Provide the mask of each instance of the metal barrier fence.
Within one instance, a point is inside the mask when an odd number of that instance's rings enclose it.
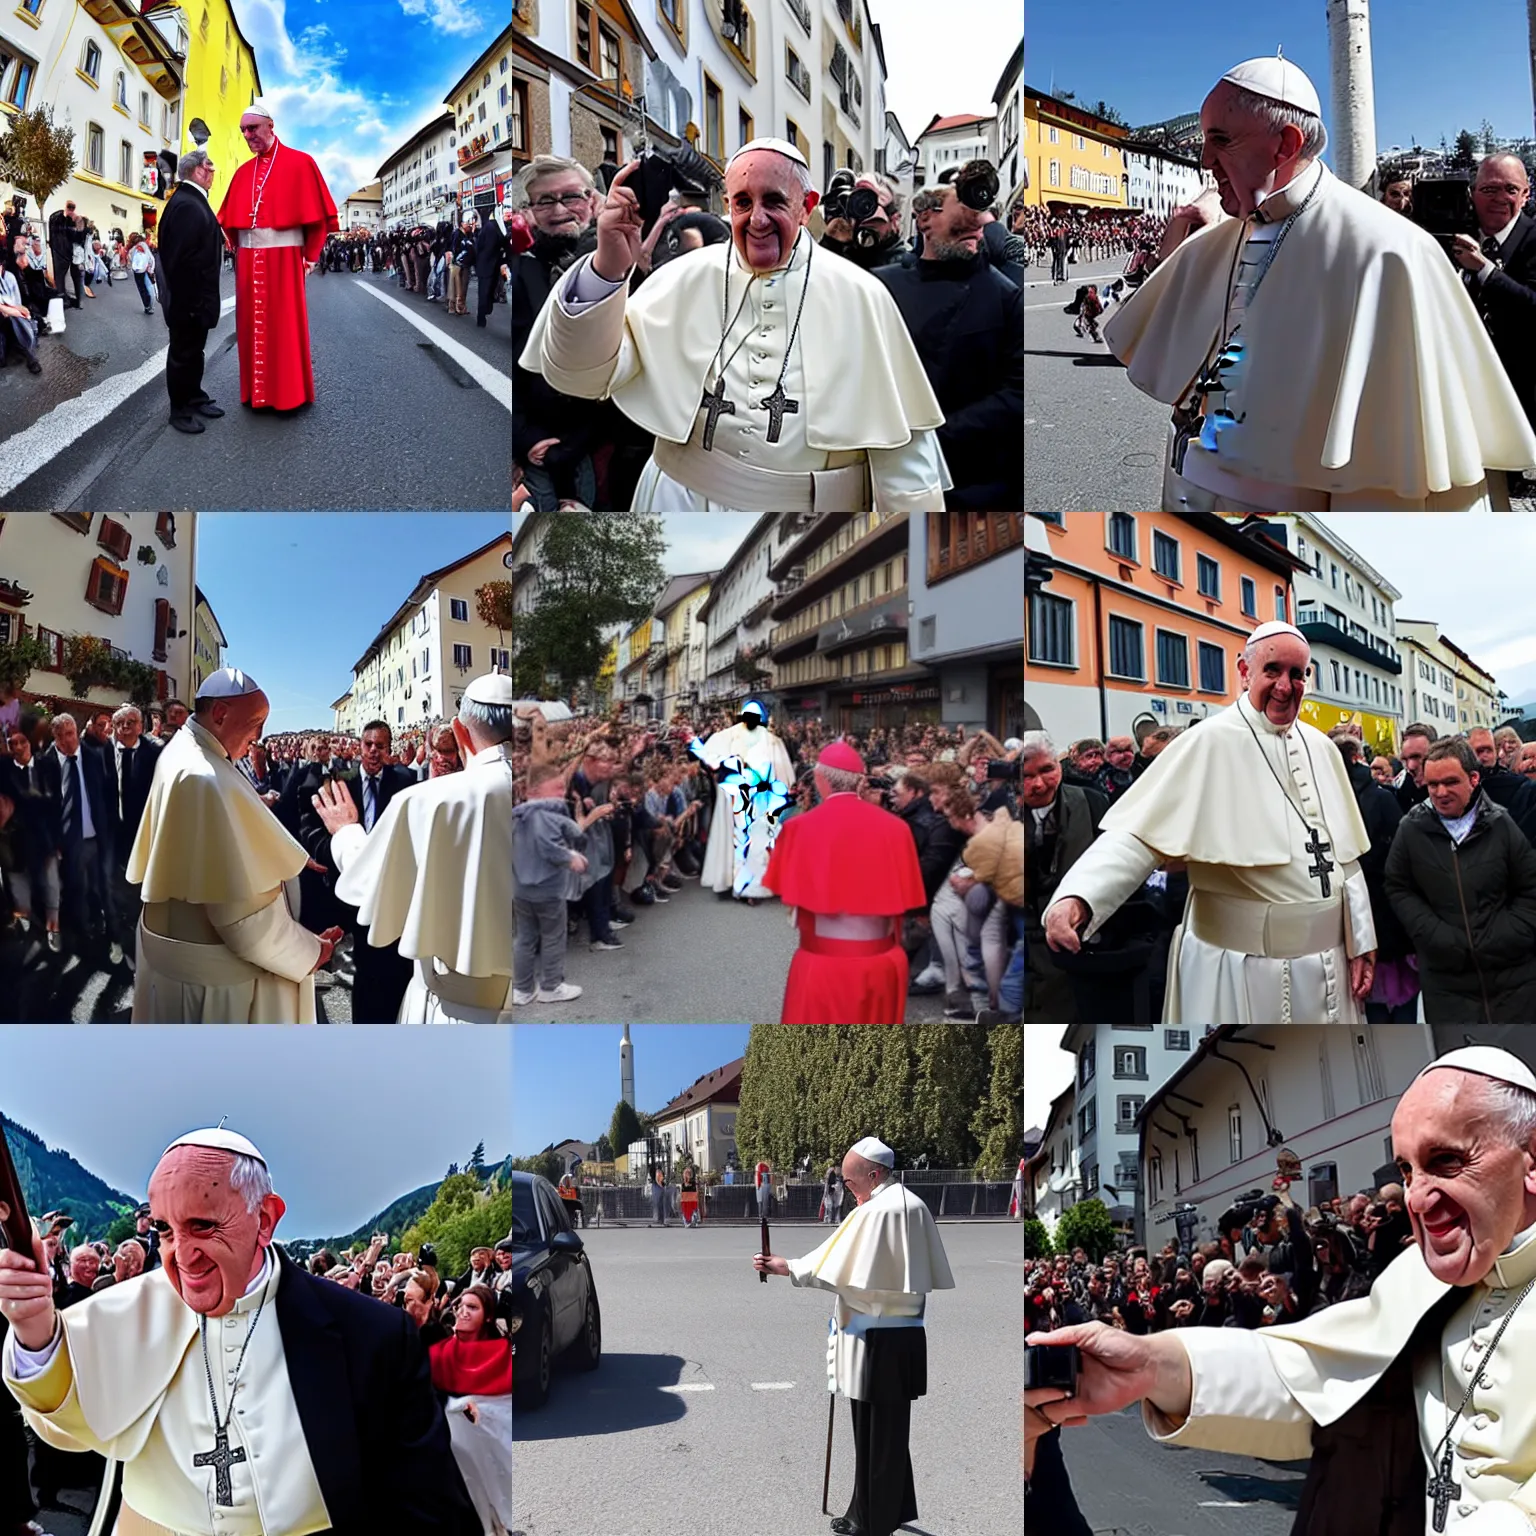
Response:
[[[928,1206],[936,1219],[1007,1219],[1013,1190],[1012,1181],[979,1180],[975,1177],[935,1179],[926,1171],[899,1170],[897,1177]],[[650,1222],[653,1218],[649,1185],[638,1183],[609,1186],[581,1186],[583,1220],[588,1226],[611,1222]],[[750,1183],[701,1187],[699,1192],[703,1221],[756,1221],[760,1217],[756,1190]],[[819,1182],[775,1184],[768,1213],[770,1220],[814,1223],[819,1220],[824,1188]],[[669,1183],[665,1188],[667,1220],[680,1219],[680,1187]],[[855,1200],[845,1189],[839,1216],[853,1211]]]

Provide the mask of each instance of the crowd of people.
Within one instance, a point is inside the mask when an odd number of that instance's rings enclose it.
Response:
[[[574,1001],[582,988],[565,980],[566,948],[585,926],[589,951],[600,954],[625,947],[619,932],[649,915],[705,870],[712,823],[718,814],[716,771],[691,746],[731,727],[731,719],[721,711],[676,712],[667,723],[636,726],[610,716],[581,715],[550,725],[535,707],[525,706],[513,743],[515,912],[514,1003]],[[1022,1000],[1022,829],[1016,783],[1020,741],[917,722],[859,732],[835,733],[818,715],[775,728],[789,764],[788,804],[777,819],[780,829],[821,802],[816,773],[824,752],[835,742],[854,747],[865,761],[857,794],[906,824],[921,872],[923,899],[900,924],[911,993],[944,993],[946,1017],[1016,1022]],[[737,897],[755,905],[760,895]]]
[[[1330,1199],[1302,1212],[1287,1193],[1256,1196],[1221,1214],[1217,1238],[1183,1250],[1171,1240],[1156,1255],[1136,1246],[1093,1262],[1080,1246],[1069,1254],[1035,1258],[1027,1264],[1025,1290],[1026,1334],[1097,1321],[1138,1335],[1185,1327],[1238,1327],[1250,1330],[1296,1320],[1335,1304],[1366,1296],[1378,1275],[1413,1239],[1402,1186],[1393,1182],[1378,1189]]]
[[[1467,1015],[1486,1022],[1531,1016],[1536,997],[1536,742],[1524,742],[1513,726],[1442,737],[1432,725],[1414,721],[1403,728],[1395,754],[1367,744],[1358,724],[1341,725],[1327,733],[1340,755],[1370,843],[1361,862],[1377,938],[1374,980],[1363,1011],[1370,1022],[1415,1022],[1421,1005],[1429,1023]],[[1189,881],[1180,868],[1158,869],[1139,893],[1112,915],[1090,948],[1065,960],[1049,953],[1043,937],[1042,918],[1069,869],[1098,837],[1104,814],[1188,726],[1156,728],[1137,740],[1129,735],[1080,739],[1060,751],[1043,731],[1024,736],[1021,797],[1030,814],[1025,939],[1032,984],[1026,1018],[1110,1017],[1138,1023],[1160,1017],[1170,937],[1184,916]]]
[[[485,326],[495,304],[506,304],[511,254],[506,230],[496,218],[482,218],[472,210],[458,221],[446,220],[389,231],[360,229],[332,234],[326,240],[317,271],[380,274],[433,303],[444,302],[446,313],[467,316],[470,281],[476,282],[476,325]]]
[[[1055,282],[1067,282],[1071,265],[1132,257],[1139,248],[1157,249],[1166,228],[1167,217],[1146,211],[1098,209],[1072,209],[1054,210],[1040,205],[1022,209],[1016,229],[1027,247],[1026,266],[1043,267],[1049,262]]]
[[[1001,203],[977,210],[961,202],[953,180],[957,167],[912,197],[910,217],[902,191],[885,176],[846,173],[851,191],[872,194],[874,209],[856,228],[849,218],[826,214],[816,249],[852,263],[884,284],[898,307],[946,420],[937,436],[955,485],[946,495],[946,507],[987,509],[1021,504],[1022,463],[1015,446],[1022,403],[1022,295],[1024,240],[1004,223]],[[514,510],[628,510],[656,440],[610,397],[586,400],[563,392],[538,369],[523,366],[526,346],[552,288],[599,244],[597,220],[607,200],[590,168],[575,160],[541,154],[520,173],[515,192],[512,312],[516,380],[513,392]],[[695,250],[732,241],[732,224],[709,210],[709,192],[683,190],[647,216],[628,283],[629,294],[638,293],[657,269]],[[599,168],[609,179],[618,166]]]

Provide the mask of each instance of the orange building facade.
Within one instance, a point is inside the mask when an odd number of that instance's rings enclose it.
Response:
[[[1240,684],[1235,664],[1250,631],[1275,618],[1295,623],[1291,582],[1302,563],[1266,534],[1259,517],[1235,524],[1213,514],[1071,512],[1033,515],[1043,527],[1026,534],[1033,576],[1027,578],[1024,708],[1025,730],[1046,730],[1062,752],[1075,739],[1130,734],[1139,740],[1156,727],[1186,725],[1234,703]]]

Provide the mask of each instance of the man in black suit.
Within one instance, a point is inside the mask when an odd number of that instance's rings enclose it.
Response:
[[[136,706],[124,705],[111,716],[112,738],[103,755],[113,828],[113,854],[112,865],[117,926],[113,936],[128,957],[134,956],[137,925],[142,906],[139,886],[126,882],[126,867],[147,802],[158,757],[162,749],[159,743],[143,734],[143,715]]]
[[[107,788],[104,753],[90,751],[82,746],[76,720],[66,712],[53,718],[53,747],[41,754],[38,773],[46,792],[59,804],[59,852],[62,895],[61,908],[79,943],[89,939],[97,929],[93,914],[99,913],[109,942],[111,964],[119,965],[124,953],[116,937],[112,885],[114,807]]]
[[[207,195],[216,171],[206,150],[196,149],[183,156],[178,165],[179,180],[160,219],[158,268],[161,306],[170,334],[166,374],[171,424],[182,432],[194,434],[205,430],[203,418],[219,418],[225,413],[202,388],[206,337],[221,317],[220,280],[225,239]]]
[[[399,954],[397,942],[377,948],[368,942],[368,928],[357,921],[357,909],[340,903],[345,924],[353,936],[354,981],[352,1007],[354,1023],[394,1023],[413,972],[413,963]],[[383,720],[374,720],[363,726],[360,768],[340,776],[358,809],[364,829],[370,833],[395,795],[417,783],[409,769],[384,762],[392,747],[392,729]],[[312,858],[330,871],[329,882],[334,888],[337,866],[331,852],[330,835],[314,809],[312,794],[300,797],[298,838]]]
[[[1480,233],[1454,235],[1453,257],[1463,270],[1463,279],[1529,420],[1536,424],[1536,219],[1524,211],[1529,190],[1528,172],[1518,155],[1494,154],[1481,161],[1470,193]],[[1521,494],[1526,487],[1514,483],[1522,477],[1511,475],[1511,494]]]
[[[512,249],[509,231],[500,212],[493,209],[476,230],[473,258],[477,281],[477,327],[486,327],[495,299],[498,277],[510,278]]]
[[[63,295],[63,308],[81,308],[83,300],[82,286],[83,278],[82,269],[73,263],[76,204],[71,200],[66,202],[64,209],[56,211],[48,219],[48,243],[54,266],[53,286]],[[74,294],[73,300],[68,296],[67,285],[73,276]]]

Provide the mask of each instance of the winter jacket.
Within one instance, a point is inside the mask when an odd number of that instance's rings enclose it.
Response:
[[[569,815],[563,797],[526,800],[513,806],[513,871],[517,897],[532,902],[564,899],[571,870],[570,853],[585,847],[587,836]]]
[[[1365,878],[1377,937],[1376,953],[1378,962],[1402,959],[1414,949],[1386,895],[1385,870],[1391,843],[1403,814],[1396,795],[1375,781],[1367,764],[1356,762],[1345,765],[1369,839],[1370,846],[1359,862]]]
[[[968,868],[1010,906],[1023,907],[1024,823],[1000,815],[966,843],[961,857]]]
[[[1401,820],[1387,863],[1385,889],[1417,952],[1427,1023],[1529,1022],[1536,1014],[1536,853],[1507,812],[1478,790],[1473,797],[1478,817],[1458,848],[1429,801],[1418,806]]]
[[[895,812],[907,825],[913,837],[925,891],[925,908],[932,903],[939,887],[952,868],[959,849],[959,839],[945,818],[937,812],[927,795],[923,794]]]
[[[1064,779],[1054,804],[1055,835],[1043,844],[1039,843],[1033,809],[1023,807],[1021,821],[1026,831],[1025,885],[1028,892],[1027,922],[1039,926],[1063,875],[1082,855],[1098,834],[1099,825],[1108,809],[1108,802],[1099,790],[1068,785]]]

